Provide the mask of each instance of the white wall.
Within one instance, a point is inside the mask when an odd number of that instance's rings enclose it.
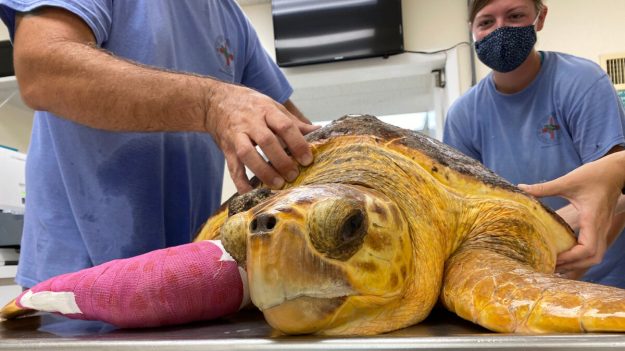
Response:
[[[0,109],[0,145],[3,145],[18,149],[21,152],[27,153],[30,138],[30,132],[32,128],[32,118],[33,112],[26,108],[21,101],[17,93],[6,103]],[[0,91],[0,105],[12,94],[12,90],[2,88]],[[8,40],[9,36],[8,29],[2,24],[0,24],[0,40]]]
[[[3,25],[0,25],[0,40],[7,40],[9,39],[9,35],[7,27]]]
[[[252,23],[258,35],[263,46],[275,61],[275,52],[273,24],[271,14],[271,2],[261,4],[242,6],[242,8]]]
[[[417,51],[434,51],[448,48],[460,43],[469,41],[469,28],[467,22],[468,12],[465,0],[403,0],[402,5],[404,29],[404,41],[406,50]],[[471,48],[467,45],[460,45],[458,49],[458,59],[462,69],[459,73],[459,83],[462,90],[466,91],[471,85],[471,77],[470,58]]]
[[[589,59],[598,63],[599,55],[608,53],[625,52],[625,0],[547,0],[546,3],[549,9],[544,28],[538,35],[538,49],[566,52]]]

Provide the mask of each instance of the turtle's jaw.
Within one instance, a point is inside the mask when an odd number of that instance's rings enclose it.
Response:
[[[263,284],[256,280],[253,287],[251,287],[254,304],[263,312],[278,308],[284,305],[291,305],[299,303],[309,304],[316,300],[321,306],[317,309],[324,310],[327,314],[330,310],[329,306],[339,306],[338,302],[343,301],[348,297],[356,294],[353,290],[343,284],[328,284],[321,292],[318,286],[288,285],[284,285],[277,281],[269,282]]]
[[[264,315],[268,323],[275,328],[287,334],[353,335],[372,335],[397,328],[388,328],[394,321],[375,320],[389,311],[384,307],[396,300],[397,296],[376,296],[352,295],[332,298],[317,298],[306,296],[299,297],[291,300],[287,300],[276,306],[263,310]]]
[[[272,240],[271,235],[252,235],[248,241],[247,267],[250,284],[250,294],[255,305],[264,312],[278,307],[283,304],[292,305],[297,301],[320,301],[325,305],[330,301],[356,294],[349,282],[348,278],[342,268],[327,262],[324,258],[309,252],[305,238],[300,232],[301,230],[297,225],[292,225],[282,233],[282,240]],[[327,307],[323,309],[328,312]]]
[[[291,300],[287,300],[280,304],[263,310],[264,315],[268,323],[285,333],[290,334],[304,334],[315,333],[323,330],[327,330],[332,323],[336,313],[345,302],[348,297],[322,298],[316,298],[304,296]]]

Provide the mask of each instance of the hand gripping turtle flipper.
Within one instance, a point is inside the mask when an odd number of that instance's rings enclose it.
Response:
[[[625,290],[594,284],[560,278],[552,274],[541,273],[512,259],[488,250],[468,250],[457,254],[448,262],[441,299],[448,309],[466,319],[498,332],[519,332],[524,333],[625,331]]]
[[[116,260],[78,272],[61,275],[45,281],[24,292],[1,310],[1,317],[11,318],[33,311],[56,312],[75,319],[100,320],[121,327],[148,327],[183,323],[217,318],[237,311],[248,302],[246,274],[223,249],[219,241],[202,241],[159,250],[131,258]]]

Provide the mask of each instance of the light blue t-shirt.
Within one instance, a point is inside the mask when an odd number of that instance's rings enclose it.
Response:
[[[532,83],[522,91],[514,94],[502,94],[496,90],[491,74],[481,81],[452,105],[448,113],[444,133],[444,142],[481,162],[495,172],[514,184],[522,183],[531,184],[555,179],[584,164],[600,158],[616,145],[624,145],[625,112],[607,75],[597,64],[581,58],[556,52],[543,52],[544,58],[540,72]],[[625,288],[625,235],[621,234],[608,250],[603,262],[589,270],[583,279],[589,281]],[[555,210],[569,203],[561,198],[553,197],[541,200]]]
[[[224,156],[207,133],[114,133],[93,129],[39,110],[35,116],[26,170],[27,195],[24,231],[17,280],[18,284],[29,287],[52,276],[100,264],[113,259],[133,256],[160,248],[189,242],[210,214],[216,210],[220,202],[224,163]],[[266,94],[279,102],[285,102],[293,91],[282,73],[263,49],[254,30],[234,0],[0,0],[0,15],[13,37],[15,12],[26,12],[41,6],[53,6],[63,8],[79,16],[92,30],[99,46],[121,57],[152,66],[210,76],[224,81],[242,84]]]

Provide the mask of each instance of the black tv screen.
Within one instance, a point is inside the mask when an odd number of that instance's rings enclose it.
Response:
[[[12,45],[10,41],[6,40],[7,41],[0,41],[0,77],[10,76],[14,76],[13,57],[13,49]]]
[[[403,51],[403,38],[401,0],[272,0],[272,10],[277,63],[282,67],[377,56],[389,56]]]

